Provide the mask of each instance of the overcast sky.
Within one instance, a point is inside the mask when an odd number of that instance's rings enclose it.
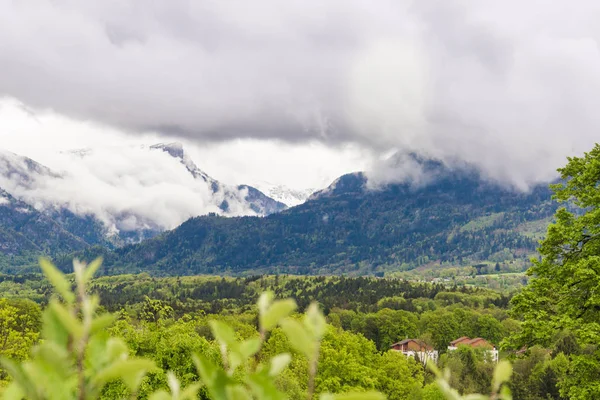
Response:
[[[56,0],[22,1],[0,0],[0,95],[18,99],[43,119],[44,128],[36,128],[33,115],[22,128],[23,119],[12,103],[0,109],[0,138],[2,145],[33,153],[50,148],[172,140],[168,136],[187,142],[197,164],[216,177],[234,183],[249,179],[288,181],[292,187],[311,187],[344,172],[380,165],[373,160],[393,150],[414,151],[448,160],[474,162],[489,176],[521,186],[551,178],[567,156],[592,148],[600,121],[600,56],[598,46],[600,1],[532,0],[417,0],[327,0],[192,1],[178,0]],[[379,174],[394,180],[394,169]]]

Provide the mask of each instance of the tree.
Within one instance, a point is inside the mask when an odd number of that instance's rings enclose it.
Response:
[[[460,336],[462,332],[461,327],[457,321],[454,314],[445,310],[437,310],[423,313],[420,320],[421,332],[425,333],[427,332],[431,333],[431,339],[435,348],[441,352],[445,352],[450,342]]]
[[[440,358],[440,365],[446,368],[450,371],[450,378],[449,383],[462,394],[477,393],[484,393],[489,392],[491,382],[493,363],[483,361],[485,357],[483,349],[476,349],[463,345],[459,345],[458,349],[448,353]]]
[[[10,301],[6,299],[0,299],[0,355],[18,360],[22,360],[26,358],[32,345],[37,341],[39,334],[39,327],[41,310],[38,305],[30,301],[21,300],[15,301]],[[4,379],[5,373],[0,368],[0,379]]]
[[[421,399],[424,400],[446,400],[446,397],[437,384],[433,383],[432,383],[423,387],[422,391],[421,392]]]
[[[420,389],[423,383],[423,372],[421,364],[411,357],[407,357],[398,352],[390,350],[383,354],[380,359],[378,369],[379,375],[378,380],[377,389],[386,394],[389,400],[400,400],[409,398],[409,394],[417,389]]]
[[[152,322],[158,322],[160,319],[169,318],[173,315],[173,308],[165,304],[160,300],[151,299],[147,296],[145,296],[143,305],[140,314],[140,318],[147,321]]]
[[[378,366],[379,357],[374,343],[363,336],[330,328],[326,331],[321,348],[321,357],[319,361],[319,372],[317,376],[317,392],[324,392],[339,393],[357,389],[374,389],[377,384],[377,378],[374,371]]]
[[[574,398],[600,398],[600,386],[596,383],[600,378],[600,354],[594,350],[600,341],[600,256],[600,145],[597,145],[582,157],[570,157],[566,166],[558,170],[561,174],[562,182],[551,186],[555,193],[554,198],[565,205],[556,212],[554,223],[549,226],[546,237],[541,243],[539,250],[541,260],[532,260],[533,265],[527,272],[532,277],[527,287],[513,299],[513,314],[523,319],[522,329],[505,342],[506,347],[518,348],[525,346],[540,345],[547,348],[553,346],[557,332],[568,331],[573,333],[579,346],[589,345],[593,350],[571,358],[580,368],[573,369],[574,376],[561,386],[561,394]]]
[[[504,336],[504,328],[502,324],[497,319],[490,315],[481,315],[478,319],[476,324],[476,328],[477,336],[484,338],[489,341],[495,345],[498,345]]]

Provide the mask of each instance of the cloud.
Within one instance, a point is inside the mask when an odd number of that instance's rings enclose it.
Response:
[[[373,154],[368,149],[352,144],[330,146],[317,141],[293,143],[277,140],[238,139],[226,141],[196,141],[183,139],[185,151],[200,168],[213,178],[230,185],[248,184],[254,186],[267,188],[281,185],[298,190],[323,188],[339,176],[350,171],[366,169]],[[22,103],[13,99],[0,99],[0,138],[1,148],[33,159],[49,167],[68,171],[78,168],[78,163],[66,164],[60,154],[66,150],[95,149],[110,147],[131,147],[177,141],[176,137],[149,133],[134,135],[90,121],[80,121],[48,111],[44,112],[30,109]]]
[[[203,181],[195,180],[178,160],[161,151],[138,148],[117,147],[96,149],[82,156],[75,154],[63,154],[55,158],[54,166],[59,166],[58,174],[30,174],[26,181],[19,176],[27,176],[27,172],[6,175],[6,164],[0,165],[2,187],[12,194],[39,209],[46,209],[56,206],[65,207],[80,215],[96,215],[112,232],[145,228],[156,229],[168,229],[173,228],[188,218],[209,212],[220,212],[217,201],[220,194],[214,195]],[[13,156],[8,171],[28,170],[21,158]],[[10,158],[10,154],[3,154],[3,160]]]
[[[53,153],[53,170],[44,167],[27,158],[8,152],[0,152],[0,187],[39,210],[68,209],[79,215],[93,215],[103,222],[110,233],[148,229],[156,231],[174,228],[190,217],[212,213],[230,216],[257,215],[246,200],[247,190],[225,185],[214,186],[210,180],[206,182],[201,176],[195,177],[187,167],[195,167],[188,158],[186,166],[180,160],[159,149],[152,149],[147,146],[105,146],[73,152]],[[220,206],[224,201],[228,205],[225,213]]]
[[[201,146],[191,140],[183,145],[186,161],[197,164],[203,171],[223,184],[215,194],[202,179],[195,179],[184,164],[164,151],[150,149],[150,145],[174,139],[157,135],[127,135],[121,131],[90,122],[74,120],[51,112],[38,112],[13,99],[2,99],[0,103],[0,141],[4,151],[0,151],[0,187],[40,210],[62,206],[80,215],[93,215],[102,221],[111,232],[145,229],[160,230],[173,228],[190,217],[214,212],[221,214],[220,206],[225,199],[228,205],[227,215],[257,215],[245,200],[246,190],[237,190],[237,184],[248,184],[268,189],[281,184],[300,189],[325,187],[338,176],[356,167],[364,167],[368,153],[354,146],[331,148],[319,143],[292,144],[284,142],[247,139],[224,142],[208,142]],[[31,157],[32,161],[21,156]]]
[[[520,2],[483,0],[365,1],[353,0],[309,1],[211,2],[191,2],[182,0],[58,1],[44,0],[35,3],[0,1],[0,92],[15,97],[36,108],[47,108],[76,119],[94,121],[135,134],[154,132],[187,138],[201,144],[235,139],[256,140],[274,139],[294,143],[319,141],[333,148],[349,142],[378,153],[392,149],[475,163],[489,176],[524,187],[533,182],[550,179],[567,155],[588,149],[594,143],[600,120],[600,55],[597,45],[600,33],[596,18],[600,4],[590,0],[573,3],[565,0]]]
[[[232,141],[207,143],[201,146],[189,145],[189,153],[208,174],[224,182],[239,184],[250,184],[260,189],[281,185],[295,190],[312,189],[321,189],[327,186],[340,175],[357,170],[362,170],[369,167],[371,158],[375,156],[371,151],[356,145],[349,144],[331,147],[315,141],[300,143],[292,143],[251,139],[237,139]]]

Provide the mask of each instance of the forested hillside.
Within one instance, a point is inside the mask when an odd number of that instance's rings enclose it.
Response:
[[[38,211],[29,205],[15,198],[0,188],[0,253],[8,255],[22,254],[26,252],[38,252],[42,253],[59,252],[70,252],[84,248],[88,245],[85,241],[68,231],[60,224],[48,216]]]
[[[357,274],[382,274],[388,271],[408,270],[420,265],[446,263],[465,266],[484,261],[500,262],[517,257],[526,259],[535,251],[539,237],[557,207],[550,199],[550,191],[545,185],[536,187],[527,193],[507,189],[486,181],[473,171],[437,169],[433,182],[425,186],[406,184],[389,184],[377,189],[368,189],[366,177],[361,173],[342,176],[329,188],[317,194],[304,204],[264,218],[227,218],[208,216],[192,218],[174,230],[147,241],[110,252],[100,248],[94,248],[81,253],[82,258],[90,259],[97,255],[105,256],[106,273],[149,271],[158,274],[234,274],[258,272],[274,272],[308,274],[348,273]]]

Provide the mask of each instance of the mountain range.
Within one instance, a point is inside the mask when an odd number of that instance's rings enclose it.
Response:
[[[474,265],[484,262],[509,262],[515,259],[526,260],[536,249],[539,238],[558,206],[551,199],[551,193],[546,185],[536,186],[528,192],[520,192],[483,179],[475,170],[467,168],[451,169],[441,163],[420,160],[426,175],[430,177],[425,184],[418,182],[386,184],[374,189],[370,187],[367,175],[361,172],[344,175],[327,188],[316,193],[305,203],[262,218],[252,217],[225,218],[212,215],[191,218],[177,228],[137,244],[110,251],[100,247],[89,248],[79,254],[88,260],[101,254],[105,259],[105,273],[149,271],[153,273],[170,275],[203,273],[216,274],[294,273],[301,274],[381,274],[412,269],[425,265]]]
[[[19,270],[7,262],[7,257],[45,254],[53,257],[66,269],[74,256],[88,260],[99,255],[105,258],[104,273],[148,271],[155,274],[246,274],[279,272],[305,274],[382,274],[430,265],[471,265],[484,262],[506,262],[518,258],[525,259],[534,252],[539,238],[557,208],[546,185],[535,186],[525,193],[484,179],[475,169],[468,166],[453,168],[437,161],[411,156],[411,164],[420,166],[419,178],[400,183],[373,183],[365,172],[358,172],[341,176],[328,187],[312,194],[300,193],[291,208],[249,185],[226,185],[212,178],[198,167],[178,144],[159,144],[138,150],[153,157],[163,154],[176,162],[165,165],[188,177],[184,182],[205,188],[197,193],[209,193],[211,212],[191,216],[173,229],[167,229],[150,216],[134,209],[118,210],[109,215],[86,212],[82,204],[54,201],[43,193],[71,179],[67,173],[54,171],[30,159],[5,152],[0,154],[0,270]],[[94,150],[80,150],[70,154],[78,161],[93,156]],[[118,182],[132,178],[117,170]],[[152,182],[152,173],[137,178]],[[161,179],[159,188],[166,187]]]
[[[151,215],[139,213],[134,209],[119,209],[102,205],[103,214],[97,213],[85,201],[77,200],[76,192],[78,180],[66,172],[57,172],[29,158],[4,151],[0,153],[0,254],[13,255],[34,252],[49,254],[69,253],[94,245],[114,248],[153,237],[166,229],[160,220],[153,220]],[[135,150],[156,157],[157,152],[166,154],[179,162],[174,164],[180,174],[188,174],[192,183],[205,195],[197,202],[206,201],[205,208],[219,215],[247,215],[264,216],[287,209],[287,205],[267,196],[259,190],[249,185],[226,185],[212,178],[195,165],[179,143],[156,145]],[[93,149],[83,149],[69,152],[72,162],[84,161],[95,153]],[[58,196],[53,192],[66,189],[71,191]],[[165,182],[159,181],[150,183],[160,188]],[[146,175],[139,177],[126,177],[140,180],[149,179]],[[115,174],[124,174],[117,170]]]

